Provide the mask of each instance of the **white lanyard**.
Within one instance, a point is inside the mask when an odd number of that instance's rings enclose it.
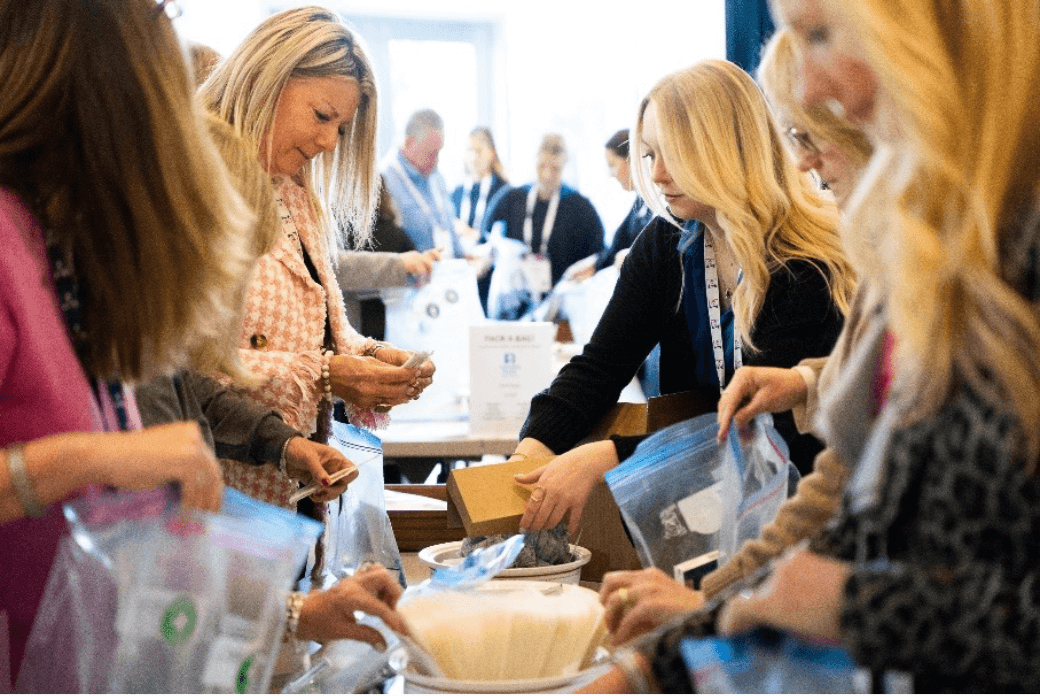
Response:
[[[463,222],[472,227],[479,227],[485,211],[492,180],[492,176],[490,173],[479,181],[479,194],[475,209],[473,209],[473,224],[471,225],[469,221],[472,205],[471,199],[473,188],[478,185],[476,181],[471,182],[470,186],[464,189],[460,210],[460,218]]]
[[[435,230],[443,227],[443,218],[435,217],[426,198],[422,194],[406,172],[399,158],[395,157],[392,161],[393,168],[430,223]],[[439,213],[443,215],[445,208],[442,198],[438,189],[431,178],[428,183],[434,203]]]
[[[533,233],[533,215],[537,198],[538,185],[533,183],[527,197],[525,218],[523,230],[523,240],[528,247],[532,249],[532,252],[544,255],[554,224],[561,197],[560,187],[556,190],[550,200],[547,212],[543,223],[540,249],[535,251],[532,247]]]
[[[713,352],[721,392],[726,385],[725,375],[724,344],[722,334],[717,263],[716,257],[710,237],[706,230],[703,232],[704,246],[705,279],[709,319]],[[741,343],[734,316],[733,329],[733,355],[734,371],[742,367],[742,356]]]

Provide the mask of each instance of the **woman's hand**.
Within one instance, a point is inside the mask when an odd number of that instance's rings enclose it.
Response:
[[[325,502],[336,499],[346,490],[349,483],[358,478],[359,473],[350,460],[345,457],[335,448],[311,441],[303,437],[297,436],[289,440],[286,449],[286,469],[289,476],[318,483],[324,488],[310,497],[317,502]],[[334,483],[330,483],[329,476],[339,471],[354,468],[353,474],[348,474]]]
[[[296,634],[299,638],[323,643],[339,639],[349,639],[367,642],[376,647],[382,646],[384,641],[379,632],[372,628],[355,622],[354,611],[360,611],[379,618],[391,629],[399,633],[407,633],[400,615],[394,610],[403,590],[390,573],[381,566],[375,565],[360,570],[353,576],[341,580],[328,590],[315,590],[308,594],[301,608]]]
[[[849,564],[800,549],[793,552],[780,561],[771,575],[761,587],[752,593],[735,597],[725,604],[719,616],[718,625],[720,633],[727,635],[741,633],[763,624],[808,637],[836,640],[840,638],[840,626],[839,619],[845,585],[850,573]]]
[[[380,359],[364,356],[336,355],[329,359],[329,367],[331,386],[334,395],[359,407],[371,409],[380,406],[391,406],[405,403],[421,393],[420,381],[421,369],[401,368],[399,363],[389,363]],[[381,358],[391,350],[384,348],[378,352]]]
[[[198,424],[193,422],[180,422],[151,427],[140,431],[99,435],[94,437],[90,454],[95,472],[94,480],[122,489],[134,491],[150,490],[172,481],[179,483],[181,490],[181,505],[204,510],[217,511],[222,506],[223,480],[219,464],[203,436]]]
[[[432,273],[434,264],[441,260],[441,254],[439,249],[431,249],[424,252],[412,251],[404,252],[399,255],[407,273],[412,276],[421,284],[427,282]]]
[[[608,440],[580,446],[557,457],[547,464],[528,473],[516,475],[515,480],[523,485],[536,484],[520,523],[520,529],[538,530],[555,527],[569,513],[568,532],[572,535],[577,532],[585,505],[596,483],[606,471],[619,464],[614,442]]]
[[[697,610],[704,604],[704,594],[684,586],[655,567],[638,571],[622,571],[608,573],[604,576],[599,598],[605,609],[605,622],[612,635],[612,644],[618,645],[647,632],[673,619]]]
[[[805,402],[807,395],[806,381],[794,368],[742,367],[735,372],[731,381],[722,394],[717,406],[719,427],[718,438],[722,442],[728,434],[731,421],[735,418],[740,428],[745,428],[756,415],[768,412],[772,413],[787,411]]]
[[[402,366],[409,361],[414,353],[383,343],[375,352],[374,357],[390,365]],[[432,382],[436,368],[433,362],[427,358],[418,368],[418,376],[412,385],[411,398],[416,400],[421,394]]]

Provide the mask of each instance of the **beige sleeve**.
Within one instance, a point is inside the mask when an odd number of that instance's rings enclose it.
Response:
[[[724,565],[704,578],[701,589],[708,599],[732,583],[752,573],[765,563],[781,554],[789,547],[816,534],[837,510],[849,472],[846,466],[839,460],[834,451],[828,448],[821,452],[815,459],[813,471],[799,482],[796,492],[781,508],[774,519],[762,531],[759,538],[745,542],[736,555]]]
[[[819,387],[819,378],[827,363],[828,357],[810,358],[803,360],[794,368],[804,379],[807,387],[806,398],[804,402],[792,410],[793,415],[797,429],[802,433],[812,433],[812,427],[818,404]]]

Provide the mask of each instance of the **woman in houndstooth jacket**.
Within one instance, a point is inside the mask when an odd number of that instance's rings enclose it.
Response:
[[[410,354],[360,336],[347,321],[334,267],[344,229],[364,230],[367,237],[379,191],[375,154],[376,90],[371,68],[358,40],[333,13],[315,6],[279,12],[260,24],[199,89],[205,105],[231,124],[238,133],[256,144],[260,161],[273,179],[281,233],[272,251],[261,258],[248,294],[240,343],[244,363],[258,378],[257,384],[241,388],[256,399],[281,411],[290,426],[322,442],[328,437],[333,398],[344,399],[352,423],[371,428],[384,424],[388,407],[416,398],[432,380],[433,365],[427,362],[418,369],[401,367]],[[223,462],[226,483],[249,494],[286,508],[299,483],[274,465],[252,466]]]

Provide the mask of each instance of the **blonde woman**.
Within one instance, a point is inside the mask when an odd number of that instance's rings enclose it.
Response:
[[[775,0],[774,9],[800,40],[806,101],[816,103],[831,99],[884,147],[868,173],[861,205],[850,213],[849,234],[857,236],[884,222],[890,262],[879,270],[888,330],[867,337],[821,405],[829,441],[856,467],[837,518],[809,548],[784,558],[759,590],[732,600],[722,611],[718,627],[729,633],[762,624],[841,643],[864,668],[909,672],[915,692],[1036,692],[1040,687],[1036,626],[1040,623],[1036,531],[1040,524],[1040,480],[1037,475],[1040,405],[1040,319],[1036,309],[1040,294],[1040,137],[1035,93],[1040,87],[1040,15],[1036,3],[994,3],[977,0]],[[660,688],[688,691],[691,685],[677,666],[680,631],[670,631],[629,660],[650,665]],[[876,404],[882,407],[874,429],[866,430],[847,414]]]
[[[149,0],[97,0],[87,3],[41,0],[32,3],[0,2],[0,211],[0,479],[0,561],[5,569],[0,595],[0,689],[17,681],[25,647],[65,525],[61,502],[95,483],[142,491],[170,481],[179,482],[183,505],[218,510],[222,491],[218,466],[195,423],[178,423],[142,430],[133,395],[121,382],[147,379],[190,361],[204,368],[240,372],[235,345],[226,339],[240,320],[235,300],[249,273],[253,217],[234,190],[200,122],[181,50],[164,2]]]
[[[663,78],[640,104],[631,147],[637,189],[658,216],[638,238],[623,265],[615,292],[588,346],[559,375],[547,391],[535,396],[517,451],[522,456],[562,454],[546,466],[517,480],[536,486],[521,524],[535,529],[554,525],[569,513],[571,530],[575,532],[586,500],[596,480],[635,449],[630,438],[588,444],[569,452],[613,404],[653,346],[661,344],[660,379],[662,394],[695,390],[717,394],[741,363],[790,367],[806,357],[827,355],[839,334],[853,285],[853,275],[840,247],[835,207],[823,199],[808,176],[798,172],[758,88],[747,74],[729,62],[708,61]],[[820,443],[796,433],[790,414],[778,419],[778,427],[789,443],[795,463],[806,473]]]
[[[798,489],[756,539],[748,541],[728,562],[703,578],[699,591],[693,591],[656,569],[608,574],[604,579],[601,598],[608,611],[607,620],[615,643],[622,643],[661,624],[695,610],[733,584],[739,582],[795,544],[815,535],[836,512],[851,469],[832,447],[815,456],[812,472],[801,479]],[[869,279],[877,273],[876,265],[860,266],[860,283],[834,351],[826,358],[808,358],[792,368],[746,366],[736,371],[718,403],[719,441],[724,441],[734,414],[742,427],[759,413],[792,411],[799,431],[812,433],[820,395],[833,383],[864,335],[869,333],[880,323],[880,294]],[[814,170],[823,183],[829,183],[840,206],[847,202],[874,149],[861,130],[823,106],[804,107],[797,98],[799,59],[795,38],[788,28],[777,31],[764,49],[758,79],[787,133],[801,171]],[[617,594],[622,588],[629,601],[621,602]],[[870,421],[877,412],[864,414],[864,420]]]
[[[259,25],[199,89],[204,104],[255,146],[261,163],[274,180],[281,232],[272,251],[261,258],[248,296],[240,346],[243,362],[259,377],[260,385],[243,391],[281,412],[290,426],[320,442],[327,438],[333,398],[344,399],[351,422],[370,428],[383,424],[389,407],[416,398],[431,381],[433,366],[427,363],[418,369],[401,367],[409,354],[360,336],[346,321],[342,293],[335,277],[334,260],[348,228],[360,245],[367,240],[378,197],[378,174],[375,149],[377,95],[371,67],[359,41],[333,12],[315,6],[276,13]],[[286,507],[299,482],[274,466],[255,466],[224,462],[225,482],[263,500]]]

